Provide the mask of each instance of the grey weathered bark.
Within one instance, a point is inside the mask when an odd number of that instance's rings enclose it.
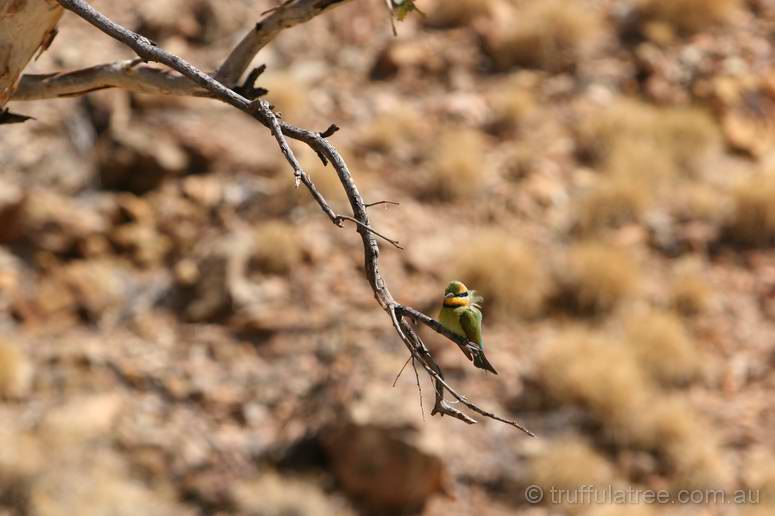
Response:
[[[4,108],[16,89],[20,77],[23,71],[41,47],[46,48],[55,34],[57,24],[64,10],[55,0],[0,0],[0,109]]]

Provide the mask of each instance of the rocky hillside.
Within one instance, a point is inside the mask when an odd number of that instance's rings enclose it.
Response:
[[[78,98],[10,104],[36,120],[0,128],[0,516],[128,515],[550,515],[619,516],[772,514],[775,509],[775,139],[775,1],[764,0],[416,0],[424,15],[411,15],[393,36],[382,0],[357,0],[279,36],[256,59],[268,66],[258,83],[287,121],[320,131],[333,122],[343,128],[330,139],[342,152],[366,201],[399,201],[400,205],[371,207],[373,227],[403,243],[405,251],[382,245],[384,278],[398,300],[435,316],[447,281],[458,278],[485,296],[485,341],[498,377],[473,369],[453,343],[420,329],[451,383],[484,407],[524,423],[539,436],[533,439],[492,420],[471,427],[450,418],[430,417],[433,386],[421,375],[422,403],[411,367],[394,381],[408,355],[364,280],[361,243],[352,226],[332,226],[305,190],[295,188],[291,171],[267,131],[243,114],[212,100],[137,95],[109,89]],[[214,69],[233,44],[273,3],[267,0],[96,0],[97,8],[207,70]],[[130,52],[71,15],[64,16],[57,39],[28,71],[42,73],[131,58]],[[301,146],[295,149],[321,191],[343,212],[348,205],[333,171]],[[746,490],[739,504],[680,503],[679,493],[705,489]],[[669,503],[612,505],[608,489],[667,492]],[[587,486],[600,496],[575,501],[551,499],[551,491]],[[544,500],[534,504],[527,486],[543,488]]]

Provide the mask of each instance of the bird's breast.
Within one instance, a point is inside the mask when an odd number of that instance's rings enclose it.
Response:
[[[466,336],[465,332],[460,323],[459,311],[454,308],[447,307],[443,307],[439,316],[439,322],[445,327],[455,333],[462,336]]]

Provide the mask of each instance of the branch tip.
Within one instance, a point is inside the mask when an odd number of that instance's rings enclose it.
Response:
[[[319,133],[322,138],[327,138],[331,136],[341,129],[337,125],[332,123],[326,130],[320,133]]]

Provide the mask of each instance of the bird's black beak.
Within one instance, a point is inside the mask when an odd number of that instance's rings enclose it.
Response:
[[[450,293],[446,293],[444,297],[447,299],[456,297],[456,294],[455,294],[451,292]]]

